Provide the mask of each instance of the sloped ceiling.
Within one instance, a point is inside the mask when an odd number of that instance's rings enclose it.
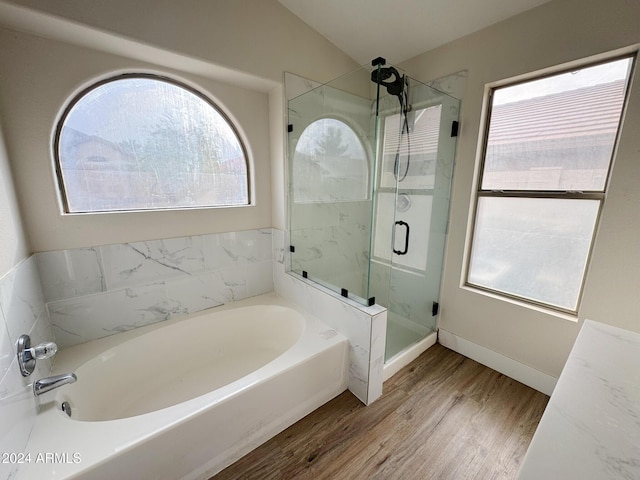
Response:
[[[388,63],[396,64],[437,47],[548,2],[550,0],[278,0],[288,9],[359,63],[364,64],[379,56],[386,58]]]

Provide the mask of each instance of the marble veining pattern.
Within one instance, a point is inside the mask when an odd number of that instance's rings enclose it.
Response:
[[[345,193],[344,177],[339,176],[332,181],[330,175],[323,174],[323,182],[296,183],[290,201],[290,240],[296,251],[290,257],[292,271],[300,272],[307,271],[310,277],[331,285],[338,291],[343,287],[358,296],[365,297],[369,252],[369,234],[371,219],[371,201],[353,192]],[[360,135],[365,150],[371,154],[373,150],[372,138],[366,134],[371,131],[374,121],[370,109],[370,101],[362,96],[363,91],[351,91],[357,86],[365,86],[368,94],[369,80],[365,70],[361,70],[361,77],[336,85],[325,85],[291,74],[285,74],[285,91],[287,102],[288,123],[294,127],[288,138],[288,148],[291,155],[306,128],[318,119],[329,116],[342,119]],[[366,190],[366,175],[364,175],[354,184]],[[290,160],[296,162],[295,154]]]
[[[12,341],[10,340],[8,331],[6,326],[6,322],[1,307],[0,310],[0,385],[2,380],[9,370],[9,369],[14,358]],[[2,396],[2,392],[0,390],[0,397]]]
[[[545,478],[550,479],[578,478],[582,480],[623,479],[636,479],[640,477],[640,334],[593,321],[586,320],[561,375],[530,446],[518,478],[522,480]]]
[[[88,249],[80,249],[36,254],[53,329],[60,347],[66,347],[170,318],[273,291],[273,250],[271,229],[254,230],[109,245]]]
[[[285,72],[284,76],[286,99],[291,100],[312,90],[321,86],[321,83],[287,72]]]
[[[101,256],[99,248],[85,248],[81,249],[43,252],[36,255],[38,269],[46,301],[54,301],[84,295],[106,291],[107,287],[101,264]]]
[[[41,287],[35,260],[32,256],[24,261],[3,278],[0,284],[0,301],[11,340],[16,342],[19,335],[29,332],[38,318],[44,314],[45,310],[43,293]]]
[[[384,354],[384,345],[387,311],[379,306],[365,307],[339,297],[333,292],[316,284],[286,273],[284,264],[276,263],[274,267],[274,275],[275,289],[277,293],[317,315],[330,326],[347,337],[350,343],[349,390],[365,404],[371,403],[382,394]],[[273,239],[284,242],[284,236],[279,235]]]
[[[296,186],[295,192],[307,194],[303,198],[323,199],[323,202],[303,202],[290,199],[291,245],[295,245],[295,252],[289,255],[291,270],[300,273],[306,271],[310,278],[317,279],[325,285],[332,285],[337,292],[342,287],[361,297],[375,297],[390,308],[402,311],[404,316],[417,325],[433,327],[434,319],[423,312],[430,312],[432,302],[439,297],[439,284],[434,286],[426,276],[416,281],[416,275],[401,274],[401,295],[392,295],[393,304],[387,304],[389,281],[368,283],[370,258],[380,257],[390,261],[391,230],[375,236],[379,252],[369,253],[369,237],[371,213],[371,201],[339,201],[322,187],[319,192],[314,190],[314,184]],[[329,115],[345,118],[362,136],[364,143],[373,155],[374,141],[364,132],[373,132],[372,122],[376,101],[362,102],[363,98],[349,94],[353,85],[339,81],[323,85],[292,74],[285,74],[285,90],[287,105],[288,123],[294,127],[288,138],[290,156],[305,128],[318,118]],[[439,254],[427,256],[427,247],[437,254],[444,246],[434,239],[433,244],[424,244],[421,249],[412,247],[404,263],[413,269],[421,264],[420,270],[441,271],[441,266],[434,263],[442,260]],[[431,87],[459,99],[464,96],[468,72],[462,71],[427,83]],[[437,181],[432,176],[424,179],[444,185],[451,182],[453,155],[445,155],[438,160]],[[412,226],[412,238],[435,238],[434,227],[428,222],[406,219]],[[445,229],[449,209],[434,208],[432,223],[438,226],[443,220]],[[381,110],[397,108],[397,99],[389,94],[380,99]],[[431,200],[425,197],[414,213],[424,220],[425,211],[431,210]],[[446,116],[458,117],[458,102],[445,102]],[[393,218],[381,222],[381,212],[376,212],[377,224],[393,225]],[[403,267],[402,259],[398,257],[393,260],[397,266]],[[424,231],[414,230],[415,224],[422,225]],[[414,205],[421,199],[413,196]],[[427,288],[428,294],[422,293]]]
[[[31,383],[35,380],[49,375],[51,367],[50,359],[38,361],[36,371],[26,379],[20,374],[15,353],[15,344],[20,334],[30,334],[33,344],[51,340],[53,336],[47,316],[44,299],[36,264],[36,259],[32,256],[21,262],[0,279],[0,452],[22,452],[28,441],[37,412],[37,401],[32,392]],[[0,480],[13,478],[17,472],[19,464],[0,463]]]
[[[428,82],[427,85],[439,91],[458,99],[462,99],[465,91],[468,74],[469,73],[465,70],[459,72]]]
[[[0,451],[21,451],[28,440],[37,409],[37,402],[31,391],[32,378],[25,379],[20,375],[15,358],[14,345],[18,335],[29,332],[35,344],[55,338],[61,348],[169,318],[274,290],[274,262],[277,267],[276,283],[278,292],[334,324],[333,329],[347,331],[351,344],[350,389],[365,402],[372,402],[381,392],[384,348],[382,320],[386,321],[386,311],[377,306],[366,308],[351,304],[285,274],[285,232],[268,229],[258,230],[51,252],[38,253],[23,261],[0,280],[0,426]],[[42,378],[50,373],[51,361],[39,361],[33,378]],[[0,465],[0,479],[5,480],[16,474],[15,465]]]
[[[290,240],[296,251],[291,254],[291,269],[296,272],[307,271],[311,277],[318,278],[339,289],[345,288],[357,296],[365,297],[369,254],[369,239],[370,205],[366,202],[341,202],[337,203],[320,203],[294,204],[292,213],[293,217]]]
[[[349,388],[365,403],[375,400],[381,393],[384,356],[384,333],[386,329],[386,311],[377,306],[368,308],[346,302],[299,280],[285,273],[285,231],[264,229],[157,241],[151,241],[61,252],[48,252],[38,259],[48,294],[48,310],[57,342],[63,347],[77,344],[168,319],[174,316],[202,310],[274,290],[324,319],[328,324],[348,337],[351,345]],[[94,286],[78,296],[82,282],[90,283]],[[277,271],[274,279],[274,264]]]
[[[274,262],[280,264],[285,264],[285,232],[281,230],[274,229],[272,235],[272,250],[273,248],[272,257]]]
[[[197,236],[171,239],[111,245],[100,247],[108,291],[127,286],[138,285],[161,278],[167,278],[193,274],[204,270],[204,254],[202,246],[202,238]]]

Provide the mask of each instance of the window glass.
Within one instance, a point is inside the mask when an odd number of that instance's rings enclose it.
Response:
[[[76,97],[61,119],[57,132],[55,152],[65,211],[71,213],[245,205],[249,203],[247,157],[238,136],[228,120],[208,99],[189,88],[156,76],[139,75],[119,77],[96,85]]]
[[[603,191],[612,154],[624,99],[627,73],[630,63],[629,58],[495,90],[487,142],[482,189],[491,190],[558,190]]]
[[[407,124],[403,126],[404,116],[400,114],[388,115],[384,119],[383,156],[380,185],[382,187],[395,188],[397,180],[403,189],[433,189],[435,185],[437,163],[438,143],[440,131],[442,104],[429,107],[416,109],[408,113]]]
[[[483,197],[479,199],[469,278],[469,282],[528,299],[537,300],[570,310],[576,310],[580,291],[581,282],[585,269],[599,207],[599,201],[593,200],[494,197]]]
[[[466,284],[573,313],[577,312],[586,270],[611,165],[633,58],[625,58],[493,90],[489,122],[484,148],[483,166],[477,196],[475,220]]]
[[[332,118],[323,118],[312,123],[303,131],[297,143],[293,157],[293,197],[295,202],[323,202],[363,200],[367,198],[368,180],[368,164],[366,152],[358,136],[350,126],[339,120]]]

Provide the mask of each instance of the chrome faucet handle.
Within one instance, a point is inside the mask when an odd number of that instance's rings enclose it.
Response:
[[[34,358],[39,359],[45,359],[54,356],[57,352],[58,346],[53,342],[45,342],[29,349],[30,353]]]
[[[18,362],[22,376],[26,377],[32,374],[35,369],[37,359],[44,359],[52,357],[57,351],[57,345],[52,342],[47,342],[31,347],[31,341],[29,335],[21,335],[18,340],[17,345],[17,354]]]

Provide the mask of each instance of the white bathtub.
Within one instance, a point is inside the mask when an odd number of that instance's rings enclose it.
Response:
[[[18,479],[105,478],[206,479],[346,389],[348,364],[348,344],[347,339],[317,319],[274,294],[267,294],[230,305],[76,346],[58,353],[53,373],[76,372],[78,381],[41,396],[41,409],[25,452],[32,459],[19,469]],[[61,411],[60,404],[65,401],[71,405],[71,418]]]

